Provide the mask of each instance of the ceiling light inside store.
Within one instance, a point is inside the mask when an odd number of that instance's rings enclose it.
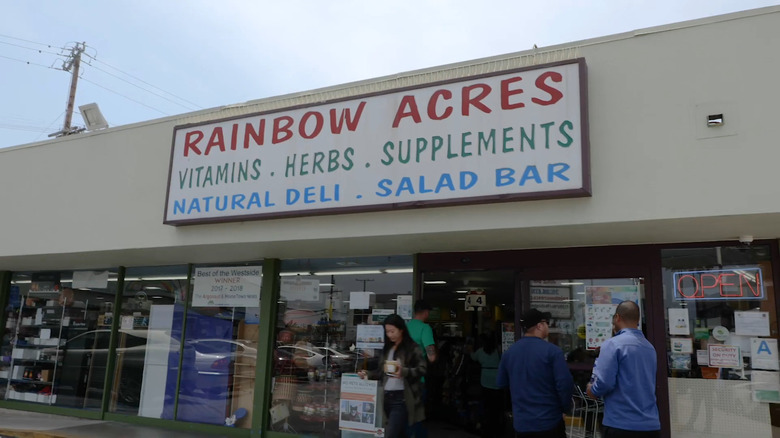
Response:
[[[279,274],[279,275],[283,277],[286,276],[308,276],[312,275],[312,272],[307,272],[283,272]]]
[[[455,292],[459,294],[466,294],[470,291],[466,290],[456,290]]]
[[[391,269],[384,269],[384,272],[387,273],[393,274],[398,273],[413,273],[413,268],[395,268]]]
[[[325,287],[334,286],[334,283],[320,283],[319,286],[321,287]]]
[[[456,300],[460,301],[464,301],[467,299],[465,298],[459,298]]]
[[[347,270],[343,271],[336,271],[320,272],[316,272],[312,275],[320,276],[331,275],[354,275],[375,274],[379,274],[383,273],[379,270]]]
[[[561,282],[560,285],[582,285],[585,283],[583,282]]]
[[[424,281],[424,284],[431,285],[438,285],[447,284],[447,282],[442,280],[437,280],[439,281]]]

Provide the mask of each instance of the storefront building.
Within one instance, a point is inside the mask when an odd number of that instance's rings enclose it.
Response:
[[[600,344],[611,335],[609,322],[615,303],[628,298],[641,304],[643,330],[658,352],[657,394],[664,437],[769,436],[779,423],[778,307],[772,279],[779,274],[780,196],[775,179],[780,127],[775,118],[780,91],[774,84],[780,65],[780,7],[770,7],[429,69],[193,113],[0,150],[1,205],[0,288],[4,305],[0,373],[0,407],[207,431],[233,436],[370,436],[382,425],[377,385],[356,383],[352,374],[371,365],[382,336],[381,319],[391,312],[411,319],[414,299],[423,298],[434,306],[428,321],[435,331],[439,355],[428,374],[430,431],[480,432],[480,370],[466,352],[494,339],[500,351],[519,336],[518,315],[532,306],[552,313],[550,340],[563,349],[578,385],[587,381]],[[575,412],[569,426],[582,433],[593,426]]]

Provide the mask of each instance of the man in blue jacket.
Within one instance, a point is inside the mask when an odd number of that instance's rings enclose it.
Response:
[[[632,301],[624,301],[619,304],[613,317],[613,326],[618,333],[603,344],[593,370],[592,383],[588,384],[587,393],[593,398],[604,397],[603,438],[655,438],[660,436],[660,424],[655,392],[657,363],[655,350],[638,328],[640,313],[638,305]]]
[[[521,322],[525,332],[524,337],[517,341],[505,352],[500,361],[496,383],[501,388],[509,386],[513,412],[513,425],[518,438],[566,438],[566,432],[562,414],[570,412],[573,388],[573,379],[565,360],[561,349],[545,340],[549,333],[550,313],[531,309],[522,316]]]

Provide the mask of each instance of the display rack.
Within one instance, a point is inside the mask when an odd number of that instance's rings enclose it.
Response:
[[[30,292],[20,304],[15,326],[10,342],[11,352],[6,371],[8,372],[5,396],[6,400],[16,400],[48,404],[54,404],[57,399],[57,386],[60,378],[58,371],[62,364],[62,347],[70,334],[83,332],[87,327],[81,314],[86,309],[72,309],[46,298],[57,292]]]

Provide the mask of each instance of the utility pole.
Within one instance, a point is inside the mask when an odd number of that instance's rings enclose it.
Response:
[[[73,112],[78,79],[81,60],[81,56],[85,49],[85,42],[78,43],[71,49],[71,53],[67,60],[63,61],[63,70],[72,74],[71,82],[64,123],[62,131],[62,135],[67,135],[71,133],[71,123]]]

